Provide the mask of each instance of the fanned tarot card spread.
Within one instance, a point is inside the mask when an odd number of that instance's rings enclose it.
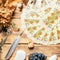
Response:
[[[55,44],[60,43],[60,0],[36,0],[36,3],[35,4],[31,3],[33,4],[27,4],[27,6],[23,9],[21,17],[22,23],[22,30],[23,28],[25,32],[30,39],[37,43],[43,44],[46,45],[51,44]]]

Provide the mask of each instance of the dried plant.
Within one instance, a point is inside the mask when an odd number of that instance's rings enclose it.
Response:
[[[0,43],[0,50],[2,50],[2,48],[6,41],[8,37],[8,35],[3,39],[2,40]]]

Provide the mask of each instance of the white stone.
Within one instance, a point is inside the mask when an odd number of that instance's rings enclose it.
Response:
[[[18,50],[17,52],[14,60],[25,60],[26,55],[25,51],[22,50]]]
[[[57,60],[57,55],[54,55],[50,57],[49,60]]]

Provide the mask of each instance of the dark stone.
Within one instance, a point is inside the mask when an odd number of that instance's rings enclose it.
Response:
[[[31,55],[30,53],[29,60],[46,60],[47,57],[43,54],[41,53],[32,53]]]

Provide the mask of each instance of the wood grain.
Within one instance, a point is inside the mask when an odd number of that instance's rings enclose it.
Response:
[[[34,52],[39,52],[45,54],[48,58],[53,55],[56,54],[58,55],[58,60],[60,60],[60,44],[55,45],[51,45],[47,46],[34,43],[34,49],[30,50],[28,47],[28,42],[31,40],[28,38],[27,37],[24,33],[21,40],[22,41],[20,41],[18,46],[16,48],[15,52],[14,52],[9,60],[14,60],[15,56],[16,56],[16,52],[19,50],[24,50],[26,53],[26,60],[28,60],[27,56],[28,58],[30,54]],[[9,35],[9,36],[4,46],[3,45],[2,56],[2,60],[4,60],[4,58],[8,51],[11,45],[11,44],[17,36],[16,34],[13,34]],[[16,19],[14,21],[18,24],[19,24],[18,28],[19,27],[22,25],[18,23],[20,22],[18,21],[22,22],[20,20]],[[1,40],[4,36],[1,32],[0,35],[0,42]],[[21,3],[21,0],[15,0],[19,2],[20,1]],[[16,15],[16,17],[17,17],[17,16]],[[16,22],[16,21],[17,21],[18,22]]]
[[[26,57],[30,55],[31,53],[35,52],[39,52],[45,54],[47,57],[48,55],[48,58],[53,55],[56,54],[58,55],[58,60],[60,60],[60,46],[58,45],[50,46],[46,46],[38,44],[34,44],[34,49],[30,50],[28,47],[28,44],[24,43],[26,44],[23,43],[22,45],[22,43],[18,45],[15,51],[11,57],[10,60],[14,60],[15,56],[16,56],[16,52],[19,50],[24,50],[26,53]],[[3,46],[2,57],[3,55],[3,60],[4,60],[4,58],[10,47],[10,44],[6,44]],[[59,48],[59,49],[58,50],[58,48]]]

